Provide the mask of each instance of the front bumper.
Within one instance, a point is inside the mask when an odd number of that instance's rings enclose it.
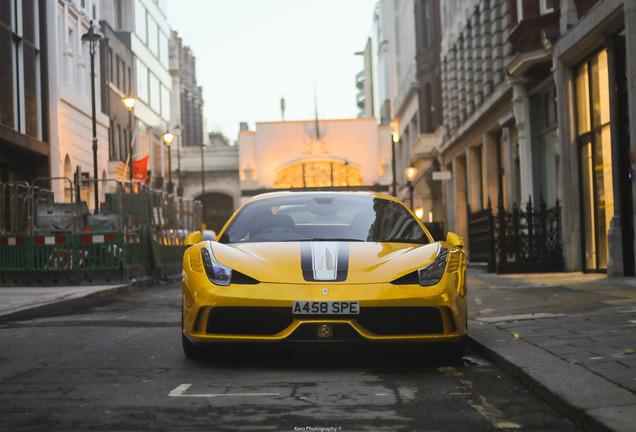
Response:
[[[263,284],[247,286],[217,287],[208,283],[195,289],[184,279],[183,292],[183,333],[192,343],[218,342],[335,341],[404,342],[458,342],[466,335],[466,298],[458,295],[456,286],[442,284],[434,287],[404,286],[398,287],[388,284],[334,285],[329,287],[330,294],[328,299],[321,295],[321,284],[286,285],[282,284]],[[356,315],[293,315],[292,310],[293,300],[340,301],[355,300],[360,302],[360,313]],[[266,298],[262,297],[263,293],[272,293]]]

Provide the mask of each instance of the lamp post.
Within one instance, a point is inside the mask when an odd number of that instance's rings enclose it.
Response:
[[[397,197],[397,189],[396,168],[395,145],[399,140],[397,133],[391,133],[391,144],[392,166],[392,193],[394,197]]]
[[[171,144],[174,138],[174,134],[173,134],[168,130],[164,133],[163,138],[164,142],[168,149],[168,178],[167,189],[168,193],[172,193],[173,189],[173,186],[171,178],[171,151],[170,153]]]
[[[133,190],[133,145],[132,122],[132,111],[136,101],[135,97],[129,96],[125,98],[124,97],[123,102],[128,110],[129,130],[129,177],[131,184],[131,193]]]
[[[179,122],[175,127],[177,138],[177,152],[178,162],[177,173],[178,177],[177,196],[182,198],[183,194],[183,187],[181,181],[180,155],[181,137],[182,131],[182,127]]]
[[[204,165],[204,149],[206,145],[203,141],[200,146],[201,148],[201,184],[202,188],[201,195],[202,217],[204,220],[205,218],[205,203],[204,199],[205,191],[205,186]]]
[[[409,191],[410,204],[410,208],[413,209],[414,205],[414,188],[413,181],[417,173],[417,169],[413,167],[410,167],[406,168],[405,173],[407,180],[407,184]]]
[[[95,31],[92,19],[87,33],[82,35],[81,40],[89,42],[90,63],[91,81],[92,114],[92,136],[93,166],[95,205],[95,211],[98,211],[99,198],[98,195],[98,176],[97,153],[98,147],[97,142],[95,94],[95,67],[94,60],[96,47],[102,37],[99,33]]]

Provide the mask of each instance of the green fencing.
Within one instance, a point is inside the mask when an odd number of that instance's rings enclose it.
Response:
[[[61,203],[54,200],[52,192],[32,189],[27,194],[23,185],[18,188],[0,186],[0,202],[14,202],[16,197],[2,196],[2,191],[19,190],[20,209],[0,209],[0,216],[11,214],[10,224],[5,223],[8,217],[0,221],[0,285],[42,285],[59,284],[112,283],[147,278],[167,278],[179,275],[185,247],[183,241],[186,235],[200,227],[200,203],[178,199],[161,191],[153,191],[137,185],[125,192],[121,183],[117,182],[104,195],[99,210],[90,212],[86,202],[81,201]],[[12,222],[22,218],[28,222],[19,226]],[[72,186],[69,195],[74,197]],[[77,191],[83,186],[78,183]]]

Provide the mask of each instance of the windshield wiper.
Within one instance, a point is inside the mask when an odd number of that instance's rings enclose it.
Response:
[[[391,239],[371,240],[376,242],[385,243],[400,243],[419,244],[426,244],[430,243],[424,240],[408,239],[403,239],[397,238],[395,239]]]
[[[293,240],[294,241],[333,241],[352,242],[362,242],[366,241],[361,239],[345,238],[324,238],[316,237],[314,238],[304,238]]]

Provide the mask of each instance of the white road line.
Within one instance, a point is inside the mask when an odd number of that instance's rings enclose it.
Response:
[[[170,397],[182,397],[205,398],[230,397],[258,397],[277,396],[281,395],[278,393],[231,393],[217,394],[213,393],[209,394],[184,394],[190,388],[192,384],[181,384],[171,391],[168,395]]]

